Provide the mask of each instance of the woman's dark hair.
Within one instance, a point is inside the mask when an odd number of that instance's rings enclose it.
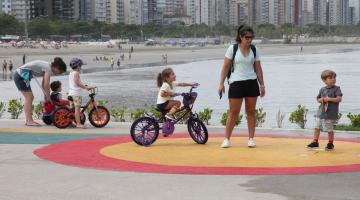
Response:
[[[166,77],[167,79],[171,74],[172,72],[173,74],[173,69],[171,68],[166,68],[160,73],[158,73],[156,80],[157,78],[157,86],[160,87],[161,87],[164,81],[166,81]]]
[[[243,37],[248,33],[252,33],[254,36],[254,32],[253,30],[250,26],[244,25],[240,25],[237,31],[237,37],[234,39],[239,43],[241,43],[241,37]]]
[[[54,67],[58,69],[62,72],[66,72],[67,68],[66,64],[65,63],[62,59],[63,58],[57,57],[55,57],[53,62],[51,63],[51,67]]]
[[[55,92],[56,91],[60,88],[61,84],[61,82],[59,81],[53,81],[50,85],[51,90]]]

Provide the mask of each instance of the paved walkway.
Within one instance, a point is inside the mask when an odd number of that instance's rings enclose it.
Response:
[[[237,129],[233,140],[233,147],[225,150],[218,147],[224,127],[209,127],[210,139],[207,145],[201,146],[194,144],[189,137],[182,134],[187,132],[184,126],[176,126],[176,134],[168,139],[159,139],[153,146],[146,148],[134,144],[128,139],[129,124],[111,123],[105,128],[100,129],[92,128],[90,124],[86,130],[65,129],[61,130],[49,126],[27,128],[20,120],[0,120],[0,195],[0,199],[138,199],[142,198],[151,199],[360,199],[360,172],[340,173],[343,166],[333,166],[338,164],[356,166],[360,163],[359,134],[347,133],[337,133],[336,152],[313,152],[302,148],[312,134],[311,131],[294,130],[262,129],[257,129],[257,140],[258,148],[250,149],[246,148],[246,138],[242,137],[247,130]],[[281,164],[291,163],[300,159],[306,160],[296,164],[305,167],[312,164],[327,165],[333,165],[322,169],[332,168],[336,169],[335,173],[320,172],[325,174],[301,175],[255,175],[230,175],[242,173],[230,173],[226,175],[196,175],[196,170],[189,173],[180,173],[176,171],[161,171],[163,166],[174,167],[183,165],[186,172],[193,166],[206,172],[218,167],[220,172],[233,168],[235,172],[239,172],[239,167],[257,167],[275,163],[281,168]],[[134,163],[144,164],[143,170],[131,170],[131,164],[127,168],[108,169],[104,168],[104,159],[115,161],[123,160]],[[78,163],[82,164],[86,161],[95,161],[92,166],[77,165],[64,162],[64,159],[71,159],[80,152],[88,152],[87,157],[82,157]],[[63,160],[55,160],[43,156],[49,148],[54,150],[55,154]],[[105,141],[111,142],[92,153],[92,144],[100,144]],[[286,155],[299,155],[292,162]],[[291,148],[294,152],[301,151],[303,154],[291,154]],[[269,153],[269,149],[277,149],[273,154]],[[98,155],[102,156],[102,160],[96,160]],[[67,144],[66,148],[55,149],[62,146]],[[78,144],[86,144],[81,149]],[[206,174],[224,174],[224,173],[205,173]]]

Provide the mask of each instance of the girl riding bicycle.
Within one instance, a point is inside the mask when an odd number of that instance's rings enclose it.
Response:
[[[181,106],[181,102],[177,100],[174,100],[174,97],[177,96],[176,91],[175,93],[176,87],[181,87],[192,86],[196,84],[197,83],[180,83],[176,82],[176,76],[172,68],[166,68],[160,73],[158,73],[157,78],[157,85],[160,89],[158,94],[157,103],[157,109],[163,112],[169,111],[168,112],[165,117],[171,120],[176,120],[174,116],[174,115],[180,107]]]
[[[94,87],[87,86],[83,84],[80,78],[80,76],[81,66],[86,64],[80,59],[78,58],[73,58],[70,63],[70,67],[74,70],[70,72],[69,77],[69,94],[72,98],[72,102],[71,103],[75,108],[75,114],[76,128],[85,128],[85,126],[81,124],[80,117],[80,110],[82,102],[81,90],[83,89],[90,90],[94,88]]]

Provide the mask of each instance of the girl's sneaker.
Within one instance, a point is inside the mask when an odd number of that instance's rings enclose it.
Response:
[[[307,148],[312,149],[319,148],[319,143],[317,142],[313,142],[315,141],[311,142],[311,143],[307,145]]]
[[[230,140],[226,138],[225,138],[223,142],[220,147],[223,148],[229,148],[230,146]]]
[[[334,150],[334,146],[333,143],[328,143],[326,147],[325,146],[325,150],[330,151]]]
[[[255,148],[256,146],[255,142],[254,142],[253,138],[249,138],[248,143],[248,147],[251,148]]]

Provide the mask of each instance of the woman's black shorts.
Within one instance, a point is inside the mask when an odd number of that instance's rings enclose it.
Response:
[[[235,98],[255,97],[257,97],[260,95],[258,81],[257,83],[257,79],[254,79],[252,80],[236,81],[230,84],[230,87],[228,93],[228,97],[229,99],[233,98],[237,99]]]

